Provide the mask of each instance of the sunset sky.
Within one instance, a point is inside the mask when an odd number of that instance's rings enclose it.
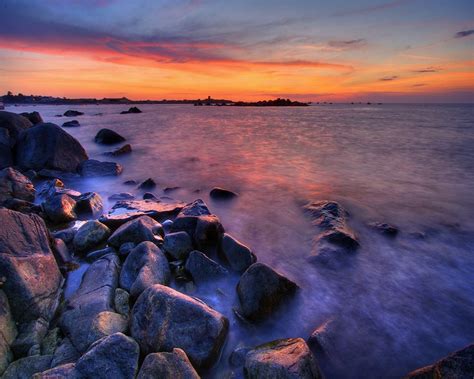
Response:
[[[232,1],[180,0],[161,1],[77,0],[0,0],[0,93],[7,92],[73,97],[128,97],[132,99],[176,99],[205,97],[251,100],[279,97],[311,101],[348,101],[363,100],[405,102],[474,102],[474,0],[363,0],[359,1],[273,0]]]

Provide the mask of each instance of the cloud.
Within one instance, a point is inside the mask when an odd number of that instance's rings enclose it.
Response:
[[[412,87],[421,87],[426,86],[426,83],[415,83],[417,84],[413,84]]]
[[[398,76],[387,76],[389,77],[384,77],[379,79],[379,81],[392,81],[398,79]]]
[[[454,38],[462,38],[467,37],[471,35],[474,35],[474,29],[469,29],[471,30],[466,30],[457,32],[454,36]]]
[[[442,70],[441,68],[433,67],[428,67],[426,68],[425,68],[417,70],[413,70],[412,72],[417,73],[433,73],[438,72]]]
[[[387,2],[376,5],[360,8],[356,8],[338,12],[334,13],[333,16],[339,17],[353,15],[359,15],[364,14],[371,13],[397,7],[409,2],[409,0],[396,0],[394,1]]]
[[[354,49],[366,46],[368,42],[364,39],[360,38],[361,39],[345,40],[336,40],[330,41],[328,42],[328,46],[335,48],[341,49],[343,50]]]

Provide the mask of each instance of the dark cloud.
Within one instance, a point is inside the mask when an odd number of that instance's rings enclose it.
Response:
[[[398,76],[388,76],[390,77],[385,77],[378,79],[381,81],[392,81],[398,79]]]
[[[431,73],[438,72],[442,70],[441,68],[432,67],[428,67],[426,68],[417,70],[413,70],[414,73]]]
[[[462,38],[467,37],[471,35],[474,35],[474,29],[469,29],[471,30],[466,30],[457,32],[454,36],[454,38]]]
[[[335,40],[327,42],[330,47],[346,49],[350,49],[362,47],[367,45],[367,41],[366,40],[361,38],[362,39],[345,40],[341,40],[337,41]]]
[[[421,87],[426,86],[426,83],[415,83],[417,84],[413,84],[412,87]]]

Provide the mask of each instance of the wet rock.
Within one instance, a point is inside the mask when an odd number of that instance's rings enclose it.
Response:
[[[115,295],[114,302],[116,312],[124,316],[128,317],[130,311],[129,298],[129,293],[123,289],[118,287],[115,291]]]
[[[32,169],[36,170],[49,169],[70,172],[76,172],[80,163],[88,159],[88,157],[84,149],[78,141],[58,126],[51,123],[42,123],[30,128],[21,134],[16,146],[16,161],[19,166],[26,169]]]
[[[253,253],[248,247],[237,240],[228,234],[224,234],[222,238],[220,249],[221,254],[224,259],[228,262],[231,269],[238,272],[242,272],[246,270],[249,266],[256,262],[256,257]]]
[[[304,208],[311,216],[313,220],[313,224],[324,229],[326,229],[338,226],[348,216],[348,212],[338,203],[333,201],[322,200],[324,201],[318,201],[307,204]]]
[[[142,216],[126,223],[119,227],[111,236],[108,241],[108,244],[118,249],[123,243],[131,242],[138,244],[144,241],[150,241],[156,243],[160,242],[164,233],[160,223],[147,216]]]
[[[22,131],[25,131],[33,126],[33,124],[27,118],[17,114],[5,111],[0,111],[0,128],[4,129],[8,132],[7,134],[10,140],[8,144],[12,147],[16,142],[19,135]]]
[[[293,338],[291,339],[284,339],[275,341],[261,345],[250,351],[247,355],[244,368],[244,377],[250,379],[298,378],[305,379],[314,379],[323,378],[317,363],[311,352],[302,338]]]
[[[113,176],[117,176],[121,174],[124,168],[119,164],[115,162],[102,162],[94,159],[90,159],[84,161],[80,164],[79,169],[80,174],[84,177],[90,177]]]
[[[155,194],[149,192],[145,192],[147,193],[144,193],[142,198],[144,199],[142,200],[148,200],[148,199],[152,200],[157,201],[159,200]]]
[[[68,263],[73,261],[72,257],[66,244],[63,240],[59,238],[55,238],[52,246],[52,250],[57,263],[60,268],[65,266]]]
[[[318,242],[321,243],[327,242],[333,245],[346,249],[350,251],[357,249],[359,247],[359,243],[354,233],[350,230],[346,228],[337,228],[333,229],[330,229],[320,234],[317,239]]]
[[[138,183],[134,180],[128,180],[126,181],[122,184],[129,185],[135,185]]]
[[[119,251],[119,256],[123,258],[124,257],[128,256],[131,251],[136,247],[136,244],[132,242],[126,242],[121,245]]]
[[[86,192],[88,193],[81,194],[75,198],[76,202],[75,211],[77,214],[82,215],[96,217],[102,213],[103,209],[103,202],[101,197],[98,193],[94,192]]]
[[[84,113],[79,111],[73,110],[67,110],[64,114],[64,116],[69,117],[74,117],[79,116],[84,114]]]
[[[128,111],[122,111],[121,114],[133,114],[142,113],[142,112],[139,108],[135,107],[130,107]]]
[[[327,352],[333,344],[335,324],[336,324],[335,320],[331,318],[325,322],[313,331],[308,339],[308,344],[313,351],[320,355],[329,353]]]
[[[35,111],[33,112],[29,112],[31,113],[25,112],[21,113],[20,115],[26,118],[34,125],[41,123],[43,123],[43,120],[39,112]]]
[[[56,195],[64,194],[69,196],[75,200],[81,196],[80,192],[65,188],[63,182],[56,178],[47,181],[41,184],[38,188],[37,194],[39,198],[44,199],[42,200],[47,200],[51,198]]]
[[[14,143],[10,137],[10,134],[8,130],[0,127],[0,169],[2,169],[14,165],[13,153],[12,150]]]
[[[147,354],[162,351],[169,351],[178,346],[185,351],[194,366],[198,368],[211,366],[217,359],[226,337],[228,329],[228,320],[219,313],[200,301],[180,293],[170,288],[157,284],[146,289],[139,297],[132,310],[131,323],[131,335],[139,343],[142,353]]]
[[[474,371],[474,343],[445,357],[433,364],[416,370],[409,373],[405,378],[414,379],[430,379],[437,378],[435,379],[467,378],[465,379],[472,378]]]
[[[79,121],[75,120],[71,120],[71,121],[64,122],[62,125],[62,127],[79,127],[80,125]]]
[[[210,192],[210,197],[215,200],[229,200],[234,198],[238,196],[238,194],[232,191],[222,188],[218,187],[214,187]]]
[[[123,265],[120,276],[120,287],[128,291],[133,298],[137,297],[147,288],[154,284],[159,284],[168,285],[170,278],[170,271],[168,262],[164,254],[157,246],[150,242],[146,241],[141,243],[130,252]]]
[[[86,259],[87,261],[92,262],[105,256],[109,254],[116,254],[116,252],[114,248],[110,247],[107,247],[102,249],[90,252],[91,253],[87,254]]]
[[[125,141],[125,138],[116,132],[112,130],[104,128],[99,131],[96,135],[94,139],[96,143],[109,145],[110,144],[114,144],[119,143]]]
[[[80,227],[75,235],[73,242],[74,247],[77,252],[81,252],[88,251],[94,248],[103,243],[107,240],[110,235],[110,231],[108,227],[96,220],[88,221]]]
[[[298,287],[295,283],[278,273],[265,264],[259,263],[253,263],[242,275],[237,286],[237,292],[241,307],[240,314],[247,319],[254,321],[258,321],[271,315],[279,306],[290,298],[294,294]]]
[[[54,232],[53,234],[54,238],[59,239],[61,239],[66,244],[71,244],[77,231],[75,228],[66,228],[68,229],[64,229]]]
[[[0,329],[1,333],[0,342],[0,376],[5,371],[9,364],[13,359],[13,355],[11,350],[11,346],[17,335],[17,329],[11,313],[10,308],[7,297],[4,292],[0,289]]]
[[[166,234],[167,233],[170,231],[170,230],[173,224],[173,221],[172,221],[168,219],[169,220],[166,220],[161,223],[163,228]]]
[[[52,357],[51,355],[42,356],[40,355],[36,355],[19,359],[9,365],[2,378],[3,379],[20,379],[31,378],[34,374],[42,372],[50,368]]]
[[[119,156],[127,154],[129,154],[132,152],[132,148],[130,144],[127,144],[113,151],[104,153],[104,155],[113,156]]]
[[[57,224],[66,223],[73,221],[78,218],[75,212],[76,201],[69,196],[65,194],[59,194],[51,197],[45,201],[42,205],[45,212],[47,216],[52,222]]]
[[[138,188],[140,189],[147,190],[153,189],[156,187],[156,183],[155,182],[152,178],[148,178],[140,184]]]
[[[163,249],[172,256],[174,260],[185,260],[190,252],[193,250],[193,246],[191,238],[186,232],[183,231],[181,232],[170,233],[165,236],[163,245]]]
[[[382,234],[389,237],[395,237],[398,233],[399,229],[395,226],[390,224],[378,222],[373,222],[368,225]]]
[[[194,241],[197,248],[204,252],[209,253],[213,253],[218,250],[218,247],[223,236],[225,231],[218,217],[214,215],[204,215],[198,217],[194,234]]]
[[[74,372],[75,367],[75,363],[66,363],[68,364],[61,365],[56,367],[52,365],[53,368],[47,370],[40,373],[37,373],[32,376],[32,379],[70,379],[74,378],[75,370]]]
[[[65,337],[67,338],[63,338],[60,344],[56,349],[53,356],[51,363],[51,367],[59,366],[64,364],[73,363],[77,361],[80,356],[80,354],[77,350],[72,344],[69,338]]]
[[[176,191],[182,187],[176,186],[174,187],[167,187],[163,189],[163,192],[166,194]]]
[[[33,183],[25,176],[11,167],[0,170],[0,204],[10,199],[15,198],[26,201],[30,202],[34,201],[35,197],[35,189]]]
[[[11,210],[12,210],[28,214],[35,214],[42,215],[42,210],[41,206],[35,204],[30,202],[14,198],[11,198],[3,202],[2,206]]]
[[[127,200],[134,200],[135,198],[135,196],[130,193],[126,192],[121,192],[123,193],[117,193],[112,195],[107,198],[112,201]]]
[[[2,220],[2,228],[0,228],[0,276],[5,278],[2,288],[7,296],[15,321],[20,323],[35,320],[39,318],[50,320],[55,313],[58,302],[60,290],[63,280],[50,247],[50,237],[43,220],[35,215],[27,215],[17,212],[4,209],[0,209],[0,220]]]
[[[149,379],[153,378],[168,379],[199,379],[199,376],[191,364],[185,352],[182,349],[176,348],[169,352],[152,353],[147,355],[142,365],[139,373],[137,379]]]
[[[139,346],[132,338],[128,337],[121,333],[117,333],[112,335],[105,337],[93,344],[89,350],[77,361],[75,369],[78,373],[79,377],[90,378],[102,378],[131,379],[135,378],[138,370]]]
[[[30,322],[21,324],[19,328],[17,337],[11,346],[11,348],[16,358],[26,356],[32,347],[36,345],[40,346],[43,339],[47,333],[49,324],[45,319],[39,318],[39,319],[31,321]]]
[[[189,255],[185,265],[185,269],[189,272],[194,282],[198,284],[204,282],[219,279],[227,275],[228,273],[226,269],[213,260],[209,258],[204,254],[198,251],[192,251]]]

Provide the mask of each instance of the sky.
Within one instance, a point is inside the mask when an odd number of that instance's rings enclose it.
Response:
[[[254,100],[280,97],[308,101],[456,102],[474,102],[474,0],[324,0],[242,0],[236,1],[212,0],[0,0],[0,94],[5,92],[72,97],[127,97],[133,99],[192,99],[210,96],[235,100]]]

